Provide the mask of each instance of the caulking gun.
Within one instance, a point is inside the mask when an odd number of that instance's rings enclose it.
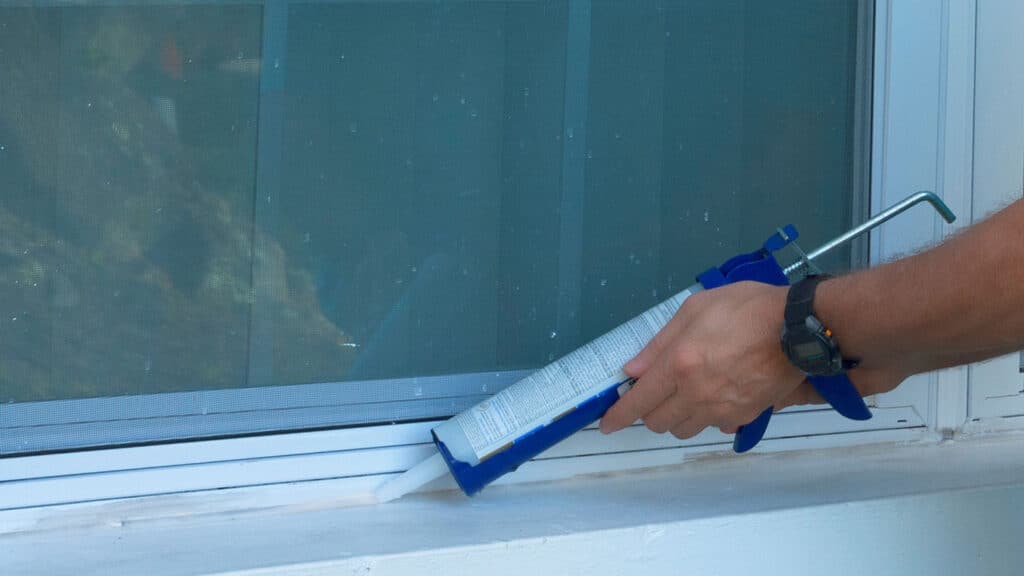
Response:
[[[721,265],[699,274],[694,285],[434,428],[431,433],[439,453],[380,486],[374,494],[380,503],[394,499],[450,471],[460,488],[468,495],[475,494],[485,486],[600,418],[634,383],[621,371],[626,362],[638,353],[671,318],[686,298],[700,291],[742,281],[754,281],[781,286],[818,270],[813,261],[921,202],[929,202],[949,224],[956,216],[940,198],[930,192],[917,192],[808,254],[795,244],[798,232],[791,224],[778,229],[758,250],[731,258]],[[872,414],[845,373],[834,376],[808,378],[819,394],[839,413],[850,419],[867,420]],[[753,422],[738,428],[732,448],[739,454],[756,446],[764,435],[774,410],[769,406]],[[788,245],[799,255],[794,263],[784,268],[776,260],[775,253]]]

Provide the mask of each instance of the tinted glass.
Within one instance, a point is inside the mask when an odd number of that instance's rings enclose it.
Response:
[[[866,191],[854,189],[854,171],[866,160],[853,145],[869,116],[857,105],[858,2],[750,1],[523,1],[353,2],[0,8],[0,391],[3,452],[446,416],[691,284],[696,273],[738,252],[753,250],[781,224],[796,223],[808,249],[848,228]]]

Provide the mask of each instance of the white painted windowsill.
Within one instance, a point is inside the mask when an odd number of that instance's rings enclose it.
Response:
[[[203,514],[203,508],[217,493],[169,496],[93,505],[88,510],[93,522],[64,524],[50,516],[46,526],[27,527],[0,535],[2,574],[144,574],[151,576],[187,574],[430,574],[724,574],[757,572],[761,574],[1020,574],[1024,565],[1024,548],[1017,544],[1024,535],[1024,436],[1013,432],[937,443],[892,444],[733,457],[707,456],[673,468],[542,483],[491,487],[472,500],[454,492],[414,495],[386,505],[351,507],[315,503],[273,509]],[[141,509],[155,505],[178,513],[139,521]]]

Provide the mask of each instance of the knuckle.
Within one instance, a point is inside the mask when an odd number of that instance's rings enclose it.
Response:
[[[667,423],[652,419],[644,419],[644,424],[649,430],[657,434],[662,434],[668,431],[669,427]]]
[[[749,403],[742,412],[742,414],[749,417],[752,419],[757,417],[767,410],[771,410],[772,404],[768,401],[765,402]]]
[[[762,412],[769,408],[769,406],[762,406],[747,402],[738,412],[739,416],[743,419],[743,423],[747,423],[752,421],[760,416]]]
[[[676,351],[672,356],[671,362],[673,370],[677,373],[685,376],[697,370],[701,363],[700,356],[689,349],[682,349]]]
[[[734,429],[752,422],[753,418],[747,418],[740,416],[728,415],[719,419],[719,428]]]
[[[743,424],[751,421],[757,417],[762,411],[763,407],[759,406],[753,399],[746,395],[740,394],[732,394],[725,398],[721,398],[720,410],[723,417],[731,418],[737,420],[742,420]]]
[[[709,291],[704,290],[691,295],[684,301],[680,308],[686,307],[691,311],[697,310],[705,306],[707,300],[711,295]]]
[[[680,440],[685,440],[693,437],[700,433],[703,428],[702,427],[686,426],[681,426],[670,431],[674,437]]]
[[[751,423],[761,412],[753,407],[743,407],[725,402],[717,402],[710,410],[710,414],[717,427],[734,428]]]
[[[681,429],[679,430],[674,430],[671,432],[674,437],[680,440],[685,440],[693,436],[687,431]]]
[[[693,294],[688,297],[682,302],[677,311],[677,315],[684,316],[690,315],[698,305],[697,302],[703,294],[701,291],[696,294]]]

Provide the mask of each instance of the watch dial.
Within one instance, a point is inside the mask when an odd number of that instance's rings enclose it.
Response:
[[[796,344],[792,346],[792,349],[798,357],[804,360],[814,360],[822,356],[824,352],[820,343],[816,341],[809,341]]]

